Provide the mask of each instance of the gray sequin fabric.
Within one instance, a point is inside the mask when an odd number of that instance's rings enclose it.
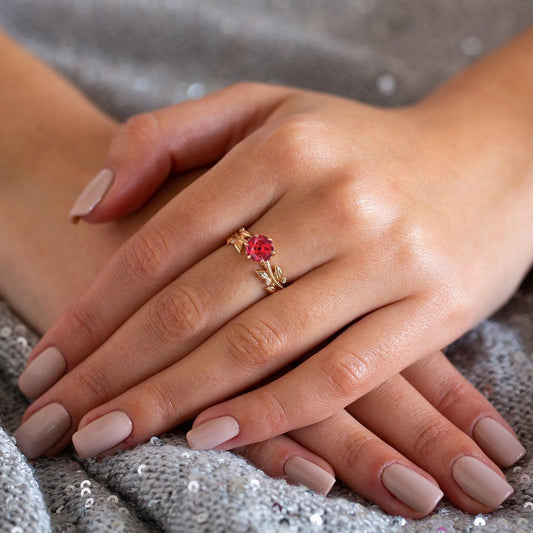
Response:
[[[13,36],[65,75],[107,111],[120,119],[140,111],[175,103],[244,79],[283,83],[334,93],[382,106],[407,104],[418,100],[446,79],[533,22],[533,2],[521,0],[243,0],[1,0],[0,22]],[[492,515],[469,516],[443,500],[431,516],[417,522],[389,516],[339,483],[327,498],[269,477],[232,453],[199,452],[188,449],[181,428],[133,449],[99,461],[81,461],[70,449],[56,457],[28,462],[18,451],[11,435],[28,403],[16,388],[16,379],[37,336],[0,300],[0,530],[13,533],[60,531],[159,531],[274,532],[291,531],[415,532],[532,532],[533,522],[533,281],[530,277],[504,309],[456,342],[447,353],[462,373],[489,398],[516,431],[530,453],[505,472],[516,493]]]

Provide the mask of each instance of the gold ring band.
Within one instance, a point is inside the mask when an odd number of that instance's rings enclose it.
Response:
[[[232,245],[240,253],[245,252],[247,257],[261,264],[263,268],[255,271],[258,276],[266,283],[265,290],[270,293],[274,293],[285,287],[286,280],[280,267],[271,264],[270,259],[275,253],[271,239],[263,235],[254,234],[254,236],[243,227],[226,239],[226,245]]]

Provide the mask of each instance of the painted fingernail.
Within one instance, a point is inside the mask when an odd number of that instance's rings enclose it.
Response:
[[[51,403],[36,412],[17,429],[14,434],[18,446],[27,457],[31,459],[39,456],[50,448],[60,440],[70,428],[71,422],[70,416],[66,409],[59,403]]]
[[[239,434],[239,426],[236,420],[229,416],[224,416],[218,418],[212,419],[189,431],[186,436],[190,448],[196,450],[205,450],[212,449],[233,438]]]
[[[384,469],[381,476],[383,485],[397,498],[405,504],[416,511],[427,514],[433,510],[443,496],[443,493],[439,487],[417,472],[403,465],[397,464],[391,464]]]
[[[117,445],[129,436],[134,428],[131,419],[123,411],[113,411],[97,419],[73,434],[72,439],[75,448],[79,455],[83,458],[93,457]]]
[[[496,508],[514,492],[513,488],[492,469],[477,459],[469,456],[463,456],[456,460],[452,468],[452,475],[454,479],[464,492],[479,502],[492,508]]]
[[[512,465],[525,455],[526,450],[516,437],[504,427],[492,418],[487,417],[478,421],[475,426],[473,432],[474,439],[477,443],[490,458],[503,467],[507,467]]]
[[[77,223],[81,217],[85,216],[91,213],[96,206],[100,203],[108,191],[112,184],[114,179],[114,174],[112,170],[108,169],[102,169],[96,176],[85,188],[77,199],[69,214],[69,218],[72,223]]]
[[[33,360],[26,368],[19,377],[18,382],[18,386],[22,393],[29,398],[34,399],[38,397],[51,387],[65,372],[67,365],[65,358],[59,350],[55,347],[51,346],[46,349]]]
[[[307,486],[317,493],[324,495],[328,494],[336,480],[331,474],[314,463],[301,457],[292,457],[285,462],[284,467],[285,474],[293,481],[299,484]]]

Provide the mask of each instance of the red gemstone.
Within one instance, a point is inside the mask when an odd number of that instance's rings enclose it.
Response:
[[[247,256],[257,262],[264,261],[268,260],[272,255],[273,251],[273,246],[271,241],[267,237],[262,235],[258,235],[253,237],[249,239],[247,246],[246,251]]]

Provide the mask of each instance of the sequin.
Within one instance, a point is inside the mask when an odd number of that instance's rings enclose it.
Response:
[[[522,467],[520,466],[516,466],[513,468],[513,472],[520,472],[522,469]]]
[[[11,328],[7,327],[4,327],[0,329],[0,337],[4,338],[8,338],[11,334],[12,332]]]
[[[25,325],[21,324],[17,324],[14,328],[14,330],[13,330],[15,334],[23,336],[27,334],[27,329]]]
[[[28,346],[28,340],[24,337],[17,337],[16,341],[17,343],[18,344],[25,348]]]
[[[250,484],[253,490],[257,490],[260,486],[260,484],[259,480],[254,478],[250,482]]]
[[[88,498],[84,501],[84,505],[87,509],[93,506],[95,502],[94,498],[90,497],[91,498]]]
[[[24,533],[24,532],[23,528],[19,526],[16,526],[10,529],[11,533]]]
[[[470,36],[465,38],[461,41],[461,49],[464,54],[468,56],[472,57],[476,56],[480,54],[483,48],[482,42],[478,37],[474,36]]]
[[[312,523],[317,526],[322,526],[323,522],[323,520],[320,514],[316,513],[314,513],[309,518]]]
[[[533,511],[533,502],[529,501],[525,503],[523,507],[530,510],[531,511]]]
[[[87,487],[86,487],[82,489],[80,494],[81,494],[82,497],[91,494],[91,489]]]
[[[521,484],[527,484],[531,481],[531,477],[529,475],[525,474],[524,474],[520,476],[519,480]]]
[[[379,76],[376,81],[376,87],[379,93],[386,96],[391,96],[396,92],[397,86],[397,80],[395,76],[389,73],[386,73]]]
[[[118,497],[115,495],[111,495],[107,497],[107,501],[117,503],[118,501]]]
[[[482,526],[486,525],[486,521],[483,517],[479,516],[476,516],[475,520],[474,518],[474,526]]]
[[[145,470],[147,465],[143,464],[140,464],[137,469],[137,472],[139,476],[143,475],[144,471]]]
[[[198,514],[196,518],[196,521],[201,524],[201,523],[205,523],[208,520],[209,516],[207,512],[203,512],[199,514]]]
[[[135,79],[135,80],[133,84],[134,89],[140,92],[148,92],[151,88],[152,84],[150,80],[150,79],[145,76],[140,76]]]
[[[190,492],[198,492],[200,487],[198,481],[194,480],[193,480],[188,483],[187,488]]]
[[[80,487],[82,488],[86,487],[90,487],[91,485],[91,481],[87,479],[80,483]]]
[[[68,485],[65,487],[65,491],[67,492],[71,492],[75,490],[77,488],[73,485]]]
[[[186,94],[188,99],[198,99],[202,97],[206,94],[207,90],[204,84],[203,84],[199,82],[195,82],[197,83],[193,83],[187,88],[187,92]]]

